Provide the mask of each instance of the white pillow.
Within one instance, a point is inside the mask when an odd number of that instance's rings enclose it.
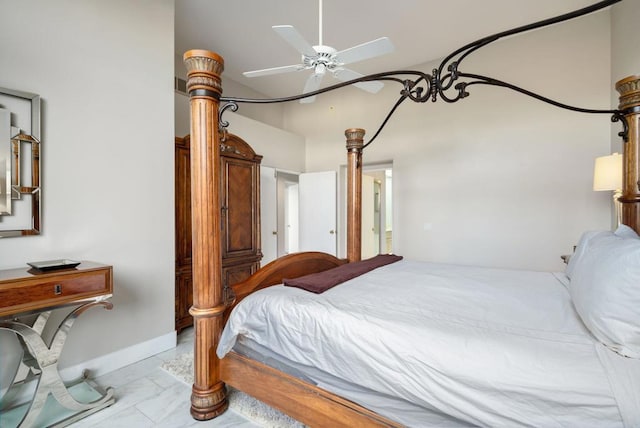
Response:
[[[565,269],[565,273],[568,278],[572,277],[576,265],[580,263],[586,248],[590,240],[596,236],[609,235],[613,232],[605,231],[588,231],[583,233],[573,253],[570,258],[566,268]],[[640,237],[633,229],[628,226],[622,224],[615,230],[614,234],[623,238],[636,239],[640,239]]]
[[[575,267],[571,280],[569,289],[576,310],[585,324],[597,340],[616,352],[627,357],[640,358],[640,240],[623,238],[614,234],[599,234],[590,238],[585,247],[582,259]]]
[[[600,235],[605,236],[613,235],[613,233],[609,231],[588,231],[583,233],[579,240],[575,250],[569,259],[565,272],[566,275],[570,280],[577,265],[581,263],[587,247],[590,241],[595,237]]]
[[[625,238],[636,239],[640,239],[640,237],[636,232],[636,231],[631,228],[627,225],[621,224],[614,233],[618,236]]]

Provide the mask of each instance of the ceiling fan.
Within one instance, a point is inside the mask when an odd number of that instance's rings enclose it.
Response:
[[[317,90],[325,74],[329,72],[337,79],[343,81],[353,80],[363,75],[343,66],[349,64],[379,56],[392,52],[394,47],[390,40],[385,36],[344,50],[338,51],[332,47],[323,45],[322,30],[322,0],[319,0],[319,40],[318,45],[314,46],[307,42],[292,25],[278,25],[272,27],[280,37],[302,54],[301,64],[290,65],[246,72],[242,74],[247,77],[256,77],[305,70],[313,70],[306,82],[302,93],[307,93]],[[376,93],[384,86],[382,82],[372,82],[358,82],[354,86],[369,92]],[[300,103],[310,103],[314,101],[315,96],[301,99]]]

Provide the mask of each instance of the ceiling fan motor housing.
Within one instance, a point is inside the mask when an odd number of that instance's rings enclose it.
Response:
[[[342,64],[336,61],[335,55],[337,50],[329,46],[322,45],[312,46],[318,55],[312,56],[302,55],[302,61],[305,67],[310,69],[313,68],[316,74],[324,74],[326,70],[333,71]]]

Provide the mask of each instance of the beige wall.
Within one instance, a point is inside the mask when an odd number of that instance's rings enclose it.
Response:
[[[640,2],[633,0],[626,0],[613,5],[611,15],[612,29],[611,34],[612,58],[611,65],[613,81],[617,81],[630,75],[640,75],[640,32],[638,32],[638,24],[640,21]]]
[[[304,171],[305,165],[305,139],[304,137],[257,121],[232,112],[228,112],[224,114],[223,119],[229,122],[229,132],[233,133],[240,136],[248,142],[257,153],[263,156],[262,165],[286,171],[299,172]]]
[[[305,165],[305,138],[271,125],[243,115],[228,111],[223,114],[223,119],[229,123],[228,131],[242,138],[251,145],[255,152],[263,156],[262,165],[284,170],[299,172],[304,171]],[[184,136],[190,133],[189,97],[176,92],[175,100],[176,135]],[[241,110],[246,113],[245,109]]]
[[[37,93],[42,97],[42,150],[43,232],[41,236],[0,239],[0,268],[23,266],[29,261],[65,258],[92,260],[114,265],[114,307],[112,311],[92,310],[82,315],[70,333],[60,366],[65,367],[150,341],[159,344],[139,351],[134,358],[141,358],[175,342],[174,321],[173,126],[173,23],[174,5],[172,0],[55,0],[36,0],[20,1],[0,0],[0,51],[3,57],[0,86]]]
[[[365,151],[365,162],[394,161],[394,251],[412,259],[465,264],[548,270],[563,270],[560,255],[570,252],[583,230],[610,227],[609,195],[591,190],[593,159],[609,152],[610,129],[609,116],[593,116],[564,111],[504,89],[478,86],[470,88],[471,96],[457,104],[437,103],[415,104],[408,102],[401,106],[379,139]],[[463,63],[462,70],[493,76],[570,104],[607,109],[610,103],[610,13],[606,11],[573,21],[498,42],[475,53]],[[382,93],[372,95],[350,88],[322,96],[312,105],[286,105],[285,128],[307,136],[307,171],[336,170],[345,163],[344,130],[350,127],[362,127],[372,134],[398,97],[399,87],[387,83]],[[435,64],[423,64],[418,67],[428,73]]]
[[[626,0],[616,4],[612,7],[611,20],[612,29],[611,36],[611,52],[612,60],[611,62],[612,88],[617,81],[632,75],[640,75],[640,33],[637,28],[640,22],[640,2],[636,0]],[[619,124],[613,124],[612,151],[622,152],[622,145],[621,140],[615,136],[620,130]],[[618,91],[612,91],[612,106],[617,109],[618,101]]]

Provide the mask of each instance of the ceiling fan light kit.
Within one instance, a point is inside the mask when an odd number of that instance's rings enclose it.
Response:
[[[319,0],[319,44],[314,46],[307,42],[292,25],[281,25],[273,26],[274,31],[302,55],[300,64],[263,69],[242,73],[246,77],[255,77],[292,72],[306,70],[313,70],[313,74],[308,77],[304,87],[303,93],[313,92],[319,88],[323,77],[328,72],[340,81],[347,81],[357,79],[364,75],[344,67],[344,65],[366,60],[392,52],[395,48],[387,37],[383,37],[340,51],[332,47],[323,45],[322,38],[322,0]],[[368,92],[376,93],[384,86],[382,82],[361,82],[353,85]],[[314,101],[315,95],[300,100],[301,103],[310,103]]]

